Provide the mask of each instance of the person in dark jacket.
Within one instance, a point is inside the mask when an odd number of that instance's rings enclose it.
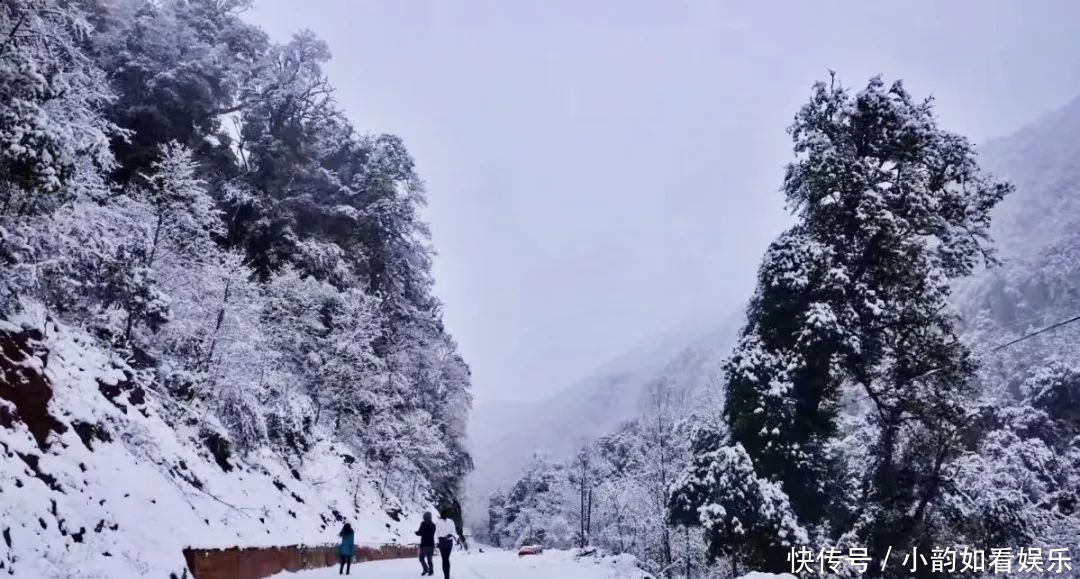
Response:
[[[346,523],[339,534],[341,541],[337,550],[340,563],[339,574],[349,575],[351,570],[351,563],[354,556],[355,545],[354,538],[354,532],[350,524]]]
[[[450,555],[453,548],[454,542],[452,535],[447,535],[439,538],[437,547],[439,551],[444,575],[444,579],[450,579]]]
[[[435,543],[434,536],[436,531],[436,527],[432,520],[431,513],[425,512],[423,516],[423,520],[416,534],[420,537],[419,556],[423,571],[421,575],[433,575],[433,565],[432,560],[435,547]]]

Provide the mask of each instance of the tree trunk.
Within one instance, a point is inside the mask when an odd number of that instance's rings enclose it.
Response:
[[[588,492],[588,497],[586,513],[587,517],[586,522],[586,536],[590,538],[590,544],[591,542],[591,519],[593,499],[593,492],[591,487]]]
[[[230,295],[231,279],[226,281],[221,305],[217,314],[214,328],[209,346],[203,364],[203,368],[209,370],[218,339],[218,335],[223,325],[226,308]]]
[[[579,500],[580,504],[579,509],[579,548],[585,548],[585,528],[586,524],[585,505],[585,483],[583,477],[579,486]]]
[[[691,562],[692,564],[691,555],[692,555],[690,545],[690,531],[689,527],[684,527],[685,535],[686,555],[685,553],[686,561],[686,579],[691,579]]]
[[[151,245],[150,252],[147,258],[146,267],[152,267],[156,256],[160,240],[160,235],[164,223],[165,215],[163,211],[158,214],[157,224],[156,223]]]

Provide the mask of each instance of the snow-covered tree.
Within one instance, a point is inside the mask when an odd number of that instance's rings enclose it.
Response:
[[[501,545],[512,547],[528,544],[538,543],[551,548],[568,548],[573,546],[577,530],[572,522],[574,509],[569,499],[575,495],[563,466],[536,455],[520,477],[505,495],[493,497],[489,513],[492,538]]]
[[[124,336],[130,338],[136,323],[145,323],[155,330],[165,317],[164,308],[155,304],[168,300],[169,288],[186,283],[184,278],[192,267],[196,267],[216,252],[213,239],[222,232],[219,213],[203,182],[196,177],[196,164],[187,148],[175,143],[168,143],[161,147],[160,158],[151,165],[151,173],[145,177],[146,184],[135,189],[132,218],[146,234],[134,241],[128,252],[130,263],[123,266],[117,278],[125,280],[127,271],[137,272],[134,278],[137,284],[118,285],[120,295],[116,302],[127,314]],[[143,294],[151,290],[153,301]]]
[[[108,119],[131,132],[126,139],[114,139],[112,145],[120,164],[114,176],[124,183],[146,170],[157,160],[156,147],[174,140],[195,152],[203,176],[229,177],[236,174],[228,118],[250,104],[252,87],[258,74],[268,65],[269,40],[265,33],[242,19],[240,13],[251,3],[247,0],[81,0],[89,6],[89,18],[97,29],[88,47],[96,64],[110,73],[110,81],[119,98],[108,109]]]
[[[942,516],[959,541],[1015,548],[1074,546],[1080,527],[1080,498],[1077,491],[1080,478],[1080,448],[1077,437],[1076,405],[1067,399],[1074,395],[1080,373],[1070,367],[1057,363],[1028,372],[1021,399],[1009,403],[989,402],[980,406],[966,452],[954,462],[951,485],[943,500]]]
[[[659,575],[674,576],[704,567],[705,547],[698,534],[691,535],[676,527],[669,514],[669,488],[689,460],[689,440],[695,420],[683,417],[689,408],[669,378],[663,376],[648,387],[642,416],[626,422],[613,432],[583,443],[575,454],[553,467],[564,490],[557,493],[544,492],[544,503],[559,521],[568,521],[573,526],[565,545],[598,548],[611,552],[632,554],[649,570]],[[535,463],[509,492],[497,492],[489,500],[489,539],[503,544],[517,536],[518,528],[506,532],[507,521],[514,518],[523,497],[530,497],[528,481],[535,479]]]
[[[82,45],[91,28],[83,14],[69,3],[52,0],[12,0],[0,6],[0,170],[0,217],[19,216],[54,209],[62,202],[74,198],[82,188],[102,185],[101,172],[113,168],[113,156],[108,145],[110,137],[120,133],[101,113],[115,98],[105,80],[105,75],[83,52]]]
[[[148,245],[146,266],[155,268],[160,260],[170,257],[181,265],[200,259],[212,250],[213,239],[222,233],[221,216],[203,181],[196,176],[197,166],[190,150],[174,141],[162,146],[160,158],[151,164],[151,172],[145,177],[146,185],[137,189],[137,196],[150,204],[152,213],[151,236]]]
[[[504,533],[503,528],[506,518],[506,505],[507,497],[505,492],[501,491],[497,491],[488,497],[487,516],[487,527],[486,531],[488,541],[495,547],[503,547]]]
[[[914,100],[898,82],[888,87],[877,77],[855,95],[835,83],[818,83],[790,129],[797,158],[787,169],[783,190],[799,221],[772,244],[763,259],[743,335],[725,369],[727,388],[725,413],[731,436],[712,436],[713,445],[698,446],[692,468],[675,494],[685,496],[684,514],[708,503],[715,518],[706,528],[728,527],[712,541],[714,552],[735,549],[735,559],[758,562],[771,571],[783,567],[785,542],[856,533],[878,558],[888,547],[905,548],[930,531],[923,524],[928,508],[941,497],[945,462],[956,454],[959,432],[966,422],[972,364],[946,310],[952,280],[968,274],[990,253],[986,246],[990,210],[1010,188],[981,175],[970,143],[937,127],[930,100]],[[843,488],[843,458],[829,453],[847,390],[857,393],[872,425],[872,467],[855,488]],[[759,534],[748,543],[735,543],[747,520],[792,523],[786,535]],[[834,512],[837,495],[859,493],[860,513]],[[731,478],[732,485],[710,487],[711,476]]]
[[[671,515],[674,521],[687,526],[701,527],[704,531],[711,559],[726,558],[744,569],[782,569],[787,561],[782,554],[793,547],[807,544],[811,536],[800,522],[788,497],[779,483],[765,479],[758,475],[751,457],[739,443],[732,443],[725,432],[702,425],[696,433],[693,445],[693,458],[674,483],[670,503]],[[780,561],[769,558],[780,552]]]

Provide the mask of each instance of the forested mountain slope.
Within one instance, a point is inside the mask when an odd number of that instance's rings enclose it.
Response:
[[[992,141],[980,150],[984,165],[1017,187],[995,210],[992,232],[1001,263],[960,284],[956,303],[978,352],[1080,314],[1080,140],[1076,136],[1080,126],[1080,98],[1010,136]],[[1027,369],[1055,361],[1073,364],[1080,362],[1075,345],[1080,339],[1080,324],[1071,324],[983,357],[984,375],[989,387],[1004,387],[1017,393]]]
[[[426,199],[423,185],[401,140],[391,135],[365,135],[352,126],[335,102],[321,65],[330,57],[326,45],[307,31],[280,45],[240,18],[244,0],[15,0],[0,4],[0,248],[0,446],[1,569],[21,577],[131,577],[181,572],[180,548],[283,541],[323,541],[342,519],[351,519],[363,539],[390,540],[398,534],[400,517],[431,506],[457,519],[459,483],[472,464],[462,439],[470,402],[469,370],[441,321],[441,305],[432,292],[430,238],[419,212]]]
[[[675,333],[633,350],[606,364],[588,377],[551,395],[535,401],[489,402],[476,407],[470,426],[470,438],[477,469],[469,476],[469,518],[482,525],[488,496],[496,489],[512,483],[538,452],[555,459],[568,458],[584,443],[617,429],[621,423],[641,415],[647,402],[645,394],[649,384],[662,380],[685,396],[686,404],[714,397],[716,372],[726,350],[724,345],[733,343],[737,326],[733,319],[707,327]]]

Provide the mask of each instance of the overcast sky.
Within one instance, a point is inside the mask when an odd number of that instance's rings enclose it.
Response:
[[[727,316],[746,299],[764,246],[788,223],[778,188],[791,148],[785,129],[815,80],[825,79],[832,68],[848,86],[861,86],[872,74],[904,79],[914,95],[934,94],[943,126],[979,141],[1005,134],[1080,95],[1080,67],[1076,67],[1080,4],[1069,0],[1009,1],[774,2],[582,1],[257,0],[248,17],[281,41],[307,27],[326,40],[335,56],[327,70],[342,105],[361,130],[402,135],[427,183],[435,246],[437,293],[446,304],[445,319],[473,370],[478,404],[504,398],[531,398],[568,385],[614,357],[674,327]]]

